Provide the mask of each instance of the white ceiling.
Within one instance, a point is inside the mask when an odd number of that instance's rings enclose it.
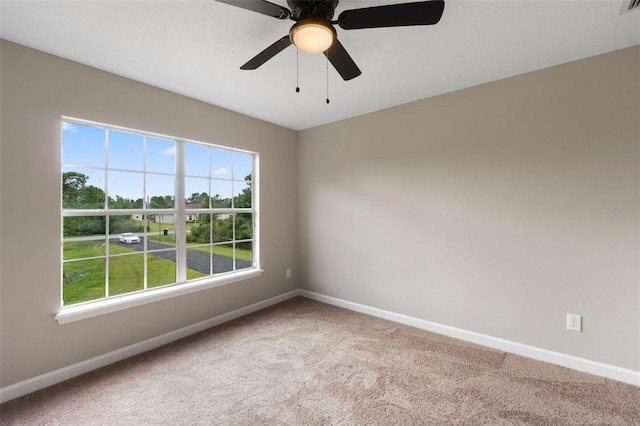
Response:
[[[300,52],[299,74],[301,93],[296,93],[296,48],[289,47],[255,71],[240,71],[239,67],[269,45],[288,33],[293,21],[279,20],[211,0],[149,1],[18,1],[2,0],[0,4],[0,36],[5,39],[296,130],[303,129],[547,67],[640,44],[640,10],[621,14],[621,6],[629,0],[583,1],[480,1],[447,0],[442,20],[434,26],[371,29],[346,31],[337,28],[339,38],[362,71],[362,75],[345,83],[331,66],[329,72],[330,105],[326,104],[326,58]],[[340,0],[336,17],[342,10],[404,2],[400,0]],[[285,7],[286,0],[270,0]]]

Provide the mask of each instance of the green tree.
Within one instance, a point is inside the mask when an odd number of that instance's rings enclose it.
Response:
[[[169,195],[163,196],[152,196],[150,199],[149,208],[156,209],[164,209],[173,208],[174,206],[173,196]]]
[[[79,172],[64,172],[62,177],[63,197],[63,208],[77,208],[78,206],[80,196],[86,187],[86,183],[89,177]]]
[[[188,204],[194,205],[198,205],[202,208],[207,208],[209,207],[208,198],[208,194],[204,192],[201,193],[193,193],[190,197],[185,200],[187,205]]]
[[[200,193],[194,193],[189,197],[185,199],[186,204],[198,205],[202,208],[209,208],[209,197],[207,193],[204,192]],[[211,202],[211,208],[231,208],[231,198],[221,198],[220,194],[216,194],[210,198]]]
[[[88,185],[81,193],[79,198],[79,202],[82,207],[91,208],[104,208],[105,194],[103,190],[93,185]]]
[[[253,213],[239,213],[235,215],[235,236],[236,240],[253,239]],[[251,242],[241,242],[235,245],[239,248],[251,249]]]
[[[64,231],[64,236],[67,237],[98,235],[103,235],[105,232],[105,216],[85,216],[83,217],[63,217]]]
[[[86,186],[89,179],[87,175],[77,172],[64,172],[62,178],[62,190],[63,207],[67,209],[81,209],[104,208],[105,195],[103,190],[93,185]],[[106,222],[104,216],[84,216],[82,217],[65,217],[63,220],[64,236],[83,236],[104,234]]]
[[[109,216],[109,234],[118,234],[126,232],[142,232],[144,229],[144,223],[140,221],[134,220],[131,216],[128,215],[124,216]]]
[[[187,242],[189,243],[193,242],[194,243],[206,244],[210,242],[210,228],[209,224],[203,223],[198,222],[198,223],[191,227],[189,232],[187,234]],[[203,214],[199,216],[204,216]]]
[[[214,208],[230,208],[231,206],[231,199],[229,198],[221,198],[220,194],[215,194],[211,199],[211,207]]]
[[[87,186],[89,177],[79,172],[64,172],[62,180],[63,192],[63,207],[73,209],[86,208],[88,209],[104,207],[105,194],[103,190],[95,186],[91,185]]]
[[[218,242],[231,241],[233,238],[233,216],[231,215],[228,216],[224,215],[215,215],[213,225],[213,232],[214,242]]]
[[[125,198],[119,195],[116,195],[115,198],[109,196],[109,208],[116,209],[134,209],[143,207],[143,201],[141,198],[134,200],[129,198]]]
[[[212,225],[211,222],[211,215],[207,214],[199,214],[197,223],[190,228],[190,231],[187,235],[187,242],[206,244],[211,242],[211,231],[213,234],[213,243],[231,241],[233,238],[233,215],[222,215],[218,214],[214,215],[214,220]]]
[[[244,177],[246,186],[238,196],[234,197],[234,208],[250,208],[252,205],[252,189],[251,174]]]

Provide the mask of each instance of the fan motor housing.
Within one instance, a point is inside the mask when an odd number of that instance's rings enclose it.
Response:
[[[334,12],[339,0],[286,0],[291,10],[291,19],[297,21],[309,19],[314,19],[327,21],[331,21],[334,15]]]

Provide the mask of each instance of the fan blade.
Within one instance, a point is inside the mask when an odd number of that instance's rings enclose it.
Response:
[[[338,39],[335,39],[333,43],[328,50],[324,52],[325,55],[345,81],[353,79],[361,74],[360,70]]]
[[[290,11],[286,8],[280,6],[263,0],[216,0],[216,1],[234,6],[280,19],[288,19],[290,16]]]
[[[246,63],[239,68],[242,70],[255,70],[277,54],[283,50],[291,44],[289,36],[285,36],[268,47]]]
[[[397,4],[365,8],[349,10],[344,11],[339,15],[338,22],[339,26],[345,30],[371,28],[422,25],[430,25],[438,23],[444,11],[444,0],[433,0],[420,2]]]

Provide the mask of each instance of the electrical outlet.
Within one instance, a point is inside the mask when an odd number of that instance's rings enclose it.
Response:
[[[287,268],[286,271],[286,277],[287,279],[291,278],[292,274],[291,273],[291,268]]]
[[[567,329],[572,331],[581,332],[582,326],[581,322],[582,318],[580,315],[572,314],[567,314]]]

